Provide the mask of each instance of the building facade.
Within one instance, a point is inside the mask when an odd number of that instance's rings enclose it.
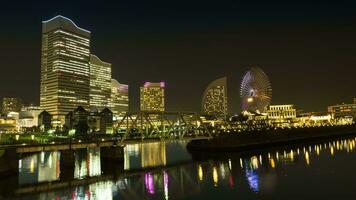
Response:
[[[8,97],[3,97],[1,103],[1,113],[5,115],[6,115],[11,112],[20,112],[23,106],[23,102],[22,100],[18,98]]]
[[[115,117],[116,116],[121,116],[128,112],[129,108],[129,86],[125,84],[122,84],[117,81],[114,79],[112,79],[111,82],[111,89],[110,106],[109,106]]]
[[[349,117],[354,117],[352,118],[356,119],[356,105],[355,103],[353,104],[345,104],[330,106],[328,106],[328,112],[334,117],[332,118]]]
[[[62,16],[57,16],[49,20],[42,22],[42,38],[41,61],[41,73],[40,96],[40,108],[47,111],[53,116],[53,122],[60,124],[63,124],[65,119],[65,115],[79,106],[83,106],[85,108],[89,108],[89,98],[90,74],[89,69],[90,47],[90,31],[80,28],[71,20]]]
[[[95,108],[100,111],[109,106],[109,102],[111,95],[111,64],[106,62],[101,61],[97,56],[91,54],[89,63],[90,69],[90,107],[91,109]]]
[[[222,116],[226,116],[228,113],[227,91],[227,79],[228,78],[225,77],[218,79],[209,84],[209,85],[204,92],[202,100],[202,113],[210,115]]]
[[[268,115],[268,119],[278,120],[293,119],[297,117],[296,110],[294,106],[295,105],[271,105],[269,106],[268,107],[267,113]]]
[[[165,110],[165,83],[163,82],[154,83],[152,82],[146,82],[143,87],[140,87],[140,110],[143,111],[164,112]]]
[[[20,128],[25,129],[35,127],[39,126],[38,125],[38,118],[39,114],[43,111],[37,106],[26,106],[25,108],[24,106],[19,114],[19,124]]]

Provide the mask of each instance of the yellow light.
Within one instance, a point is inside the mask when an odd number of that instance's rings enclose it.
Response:
[[[15,137],[16,141],[18,141],[20,136],[21,135],[16,135]]]
[[[247,102],[251,103],[252,102],[255,100],[251,97],[247,99]]]
[[[30,164],[30,173],[34,173],[34,160],[32,157]]]
[[[290,153],[290,158],[293,163],[294,160],[294,153],[292,149]]]
[[[333,157],[334,153],[334,148],[332,147],[331,146],[330,151],[330,152]]]
[[[305,154],[306,164],[309,165],[310,165],[310,161],[309,152],[306,152]]]
[[[198,172],[199,180],[202,181],[203,181],[204,177],[203,176],[203,170],[201,165],[199,165],[198,168]]]
[[[251,162],[254,169],[258,169],[258,158],[255,156],[251,158]]]
[[[218,175],[216,167],[214,167],[213,170],[213,178],[214,186],[217,187],[218,185]]]
[[[33,135],[31,135],[31,140],[34,140],[35,138],[35,136]]]
[[[275,162],[273,158],[271,159],[270,160],[270,164],[272,168],[273,168],[277,167],[275,166]]]

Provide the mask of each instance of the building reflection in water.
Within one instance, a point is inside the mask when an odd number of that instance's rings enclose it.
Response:
[[[146,168],[158,166],[165,166],[166,164],[166,143],[164,142],[160,142],[158,143],[153,143],[141,144],[141,166],[142,168]]]
[[[26,184],[30,184],[44,182],[49,182],[59,180],[60,170],[60,152],[43,152],[36,154],[30,155],[19,160],[19,185]]]
[[[91,177],[101,175],[101,165],[100,152],[100,148],[89,148],[87,149],[76,150],[75,153],[75,157],[74,178],[76,179],[82,179],[86,177]]]
[[[154,179],[152,174],[150,173],[146,173],[145,176],[145,184],[146,190],[149,194],[153,194],[155,193],[154,188]]]
[[[245,173],[250,189],[254,192],[259,192],[259,181],[258,174],[257,170],[253,169],[247,169],[246,168]]]
[[[191,155],[185,150],[186,146],[186,142],[149,142],[151,143],[132,144],[128,144],[124,149],[124,170],[130,170],[150,168],[161,166],[165,166],[168,164],[173,164],[191,160]],[[171,151],[167,152],[167,150],[168,149]]]
[[[273,191],[277,183],[278,174],[285,170],[287,165],[297,165],[304,166],[307,171],[317,162],[318,158],[322,156],[327,157],[336,156],[340,152],[351,152],[355,150],[356,139],[346,139],[344,140],[336,140],[332,142],[281,149],[267,152],[265,151],[255,155],[236,155],[218,160],[210,160],[202,162],[183,164],[172,167],[163,167],[163,169],[151,170],[143,169],[143,172],[136,172],[126,171],[126,175],[117,179],[111,179],[97,182],[92,184],[74,187],[60,192],[54,191],[40,195],[49,199],[130,199],[134,200],[139,199],[181,199],[198,195],[207,191],[216,191],[220,188],[230,188],[231,190],[242,191],[246,189],[255,193],[264,193]],[[139,166],[147,167],[167,165],[167,159],[173,151],[160,143],[152,143],[144,147],[137,145],[128,145],[125,151],[125,165],[126,169],[134,169]],[[58,162],[60,153],[49,153],[37,154],[20,160],[20,173],[36,174],[37,180],[41,179],[40,173],[44,174],[49,173],[49,179],[58,180],[59,174]],[[100,151],[97,149],[93,149],[81,154],[76,154],[76,165],[75,171],[78,178],[100,174]],[[143,158],[147,158],[147,161],[142,161]]]

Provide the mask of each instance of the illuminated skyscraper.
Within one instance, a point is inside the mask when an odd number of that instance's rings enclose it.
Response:
[[[89,68],[90,46],[90,31],[78,27],[74,22],[67,18],[62,16],[57,16],[49,20],[42,22],[42,39],[41,62],[41,74],[40,97],[40,103],[41,109],[48,111],[53,117],[54,122],[60,123],[64,124],[65,115],[80,106],[88,110],[89,106],[90,75]]]
[[[128,112],[129,105],[129,101],[128,92],[129,86],[124,84],[119,83],[119,82],[114,79],[112,79],[111,82],[111,91],[110,104],[110,108],[114,115],[117,116],[121,116],[127,112]]]
[[[89,63],[90,65],[90,108],[95,108],[100,111],[109,106],[109,102],[111,95],[111,64],[106,62],[101,61],[97,56],[91,54]]]
[[[228,78],[225,77],[218,79],[209,84],[209,85],[206,89],[203,95],[202,104],[202,111],[204,114],[215,115],[227,115],[228,110],[227,106],[227,79]]]
[[[165,111],[165,83],[163,82],[156,83],[146,82],[143,87],[140,87],[140,107],[141,111],[161,111],[161,112]]]

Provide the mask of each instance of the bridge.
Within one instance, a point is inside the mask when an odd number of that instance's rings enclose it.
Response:
[[[199,114],[195,113],[171,112],[148,112],[138,112],[126,113],[124,117],[115,124],[115,128],[122,134],[121,142],[125,141],[128,137],[139,137],[142,139],[153,137],[166,138],[183,138],[188,135],[189,136],[203,136],[211,138],[212,136],[211,130],[203,122]]]

